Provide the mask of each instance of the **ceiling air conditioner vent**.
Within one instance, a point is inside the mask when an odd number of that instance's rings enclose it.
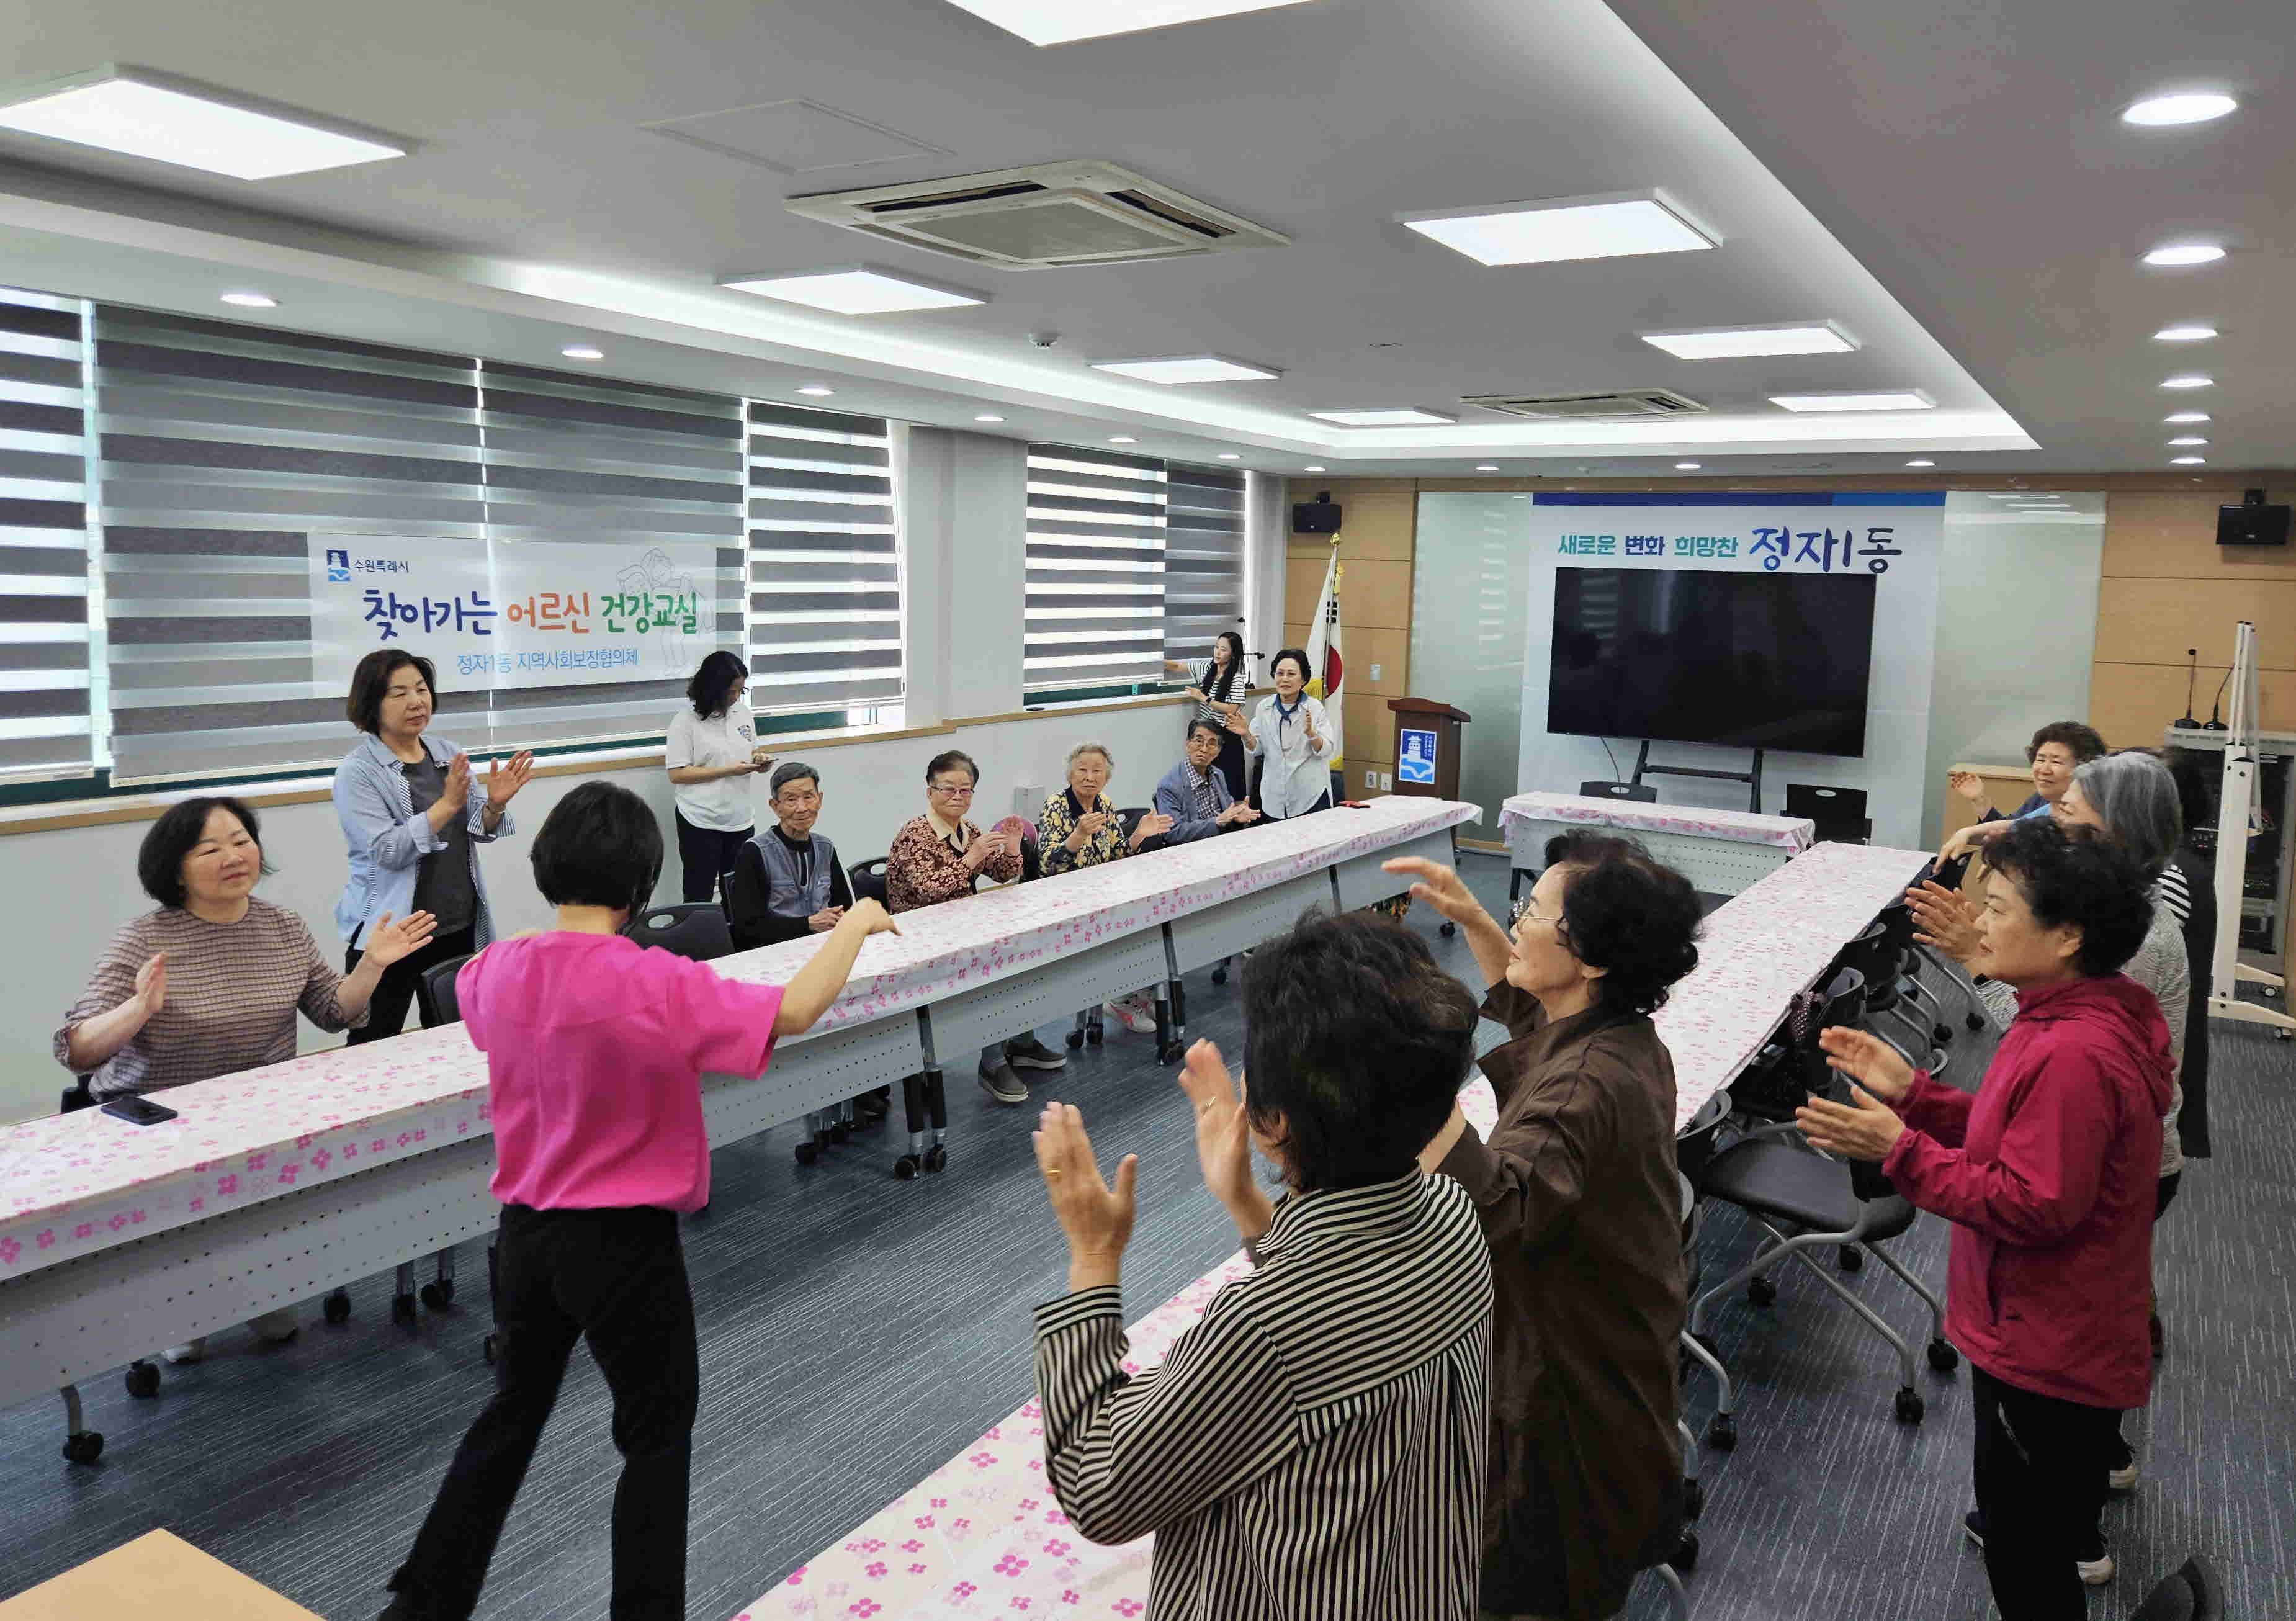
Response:
[[[796,215],[989,266],[1013,269],[1132,262],[1189,256],[1242,247],[1288,244],[1287,238],[1110,163],[1094,160],[1046,164],[936,181],[805,195],[788,200],[787,208]]]
[[[1550,397],[1492,396],[1467,397],[1461,403],[1521,417],[1551,421],[1570,421],[1678,415],[1706,413],[1707,405],[1667,389],[1645,389],[1622,392]]]

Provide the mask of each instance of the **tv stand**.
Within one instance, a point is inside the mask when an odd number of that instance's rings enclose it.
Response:
[[[1650,741],[1643,740],[1631,782],[1640,786],[1645,774],[1668,774],[1707,779],[1746,782],[1750,789],[1750,811],[1759,814],[1760,810],[1760,780],[1764,749],[1753,748],[1751,766],[1748,772],[1737,773],[1710,769],[1653,765],[1649,762]]]

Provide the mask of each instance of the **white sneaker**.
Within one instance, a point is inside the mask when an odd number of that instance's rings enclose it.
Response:
[[[1103,1004],[1103,1011],[1108,1018],[1119,1022],[1129,1031],[1141,1034],[1152,1034],[1157,1027],[1152,1012],[1143,1007],[1136,996],[1110,1001]]]
[[[193,1339],[184,1344],[165,1348],[160,1355],[169,1364],[179,1365],[197,1363],[203,1358],[205,1342],[204,1338]]]
[[[283,1344],[294,1339],[299,1331],[294,1308],[289,1307],[261,1314],[250,1321],[248,1325],[263,1343],[269,1345]]]
[[[2110,1551],[2101,1548],[2095,1559],[2077,1558],[2076,1564],[2079,1578],[2085,1584],[2094,1587],[2111,1583],[2115,1574],[2115,1564]]]
[[[2126,1466],[2108,1470],[2108,1487],[2115,1493],[2126,1493],[2134,1490],[2139,1477],[2138,1466],[2133,1455]]]

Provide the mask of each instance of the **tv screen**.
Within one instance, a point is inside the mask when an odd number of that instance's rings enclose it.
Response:
[[[1547,724],[1550,733],[1681,741],[1854,757],[1864,755],[1876,577],[1868,574],[1819,575],[1750,572],[1564,568],[1556,571]]]

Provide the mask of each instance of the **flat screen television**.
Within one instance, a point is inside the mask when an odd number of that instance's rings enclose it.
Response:
[[[1839,575],[1565,567],[1556,572],[1546,728],[1552,733],[1690,742],[1854,757],[1865,752],[1876,577],[1862,572]]]

